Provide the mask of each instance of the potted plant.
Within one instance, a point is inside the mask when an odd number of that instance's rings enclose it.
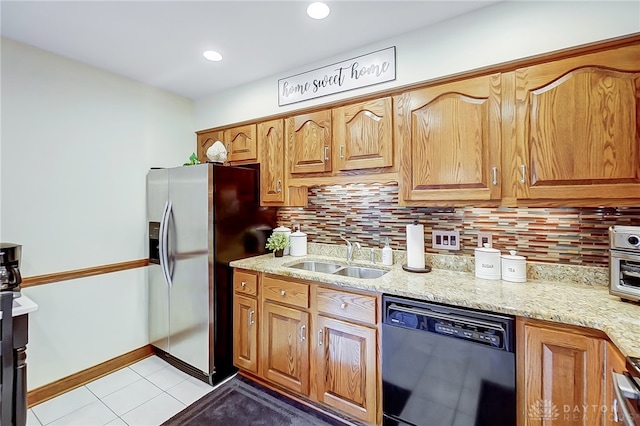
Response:
[[[284,233],[278,232],[273,232],[267,240],[266,247],[268,249],[273,250],[275,257],[282,257],[284,252],[284,248],[289,247],[289,241],[287,237]]]

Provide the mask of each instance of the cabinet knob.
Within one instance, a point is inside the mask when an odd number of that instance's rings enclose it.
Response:
[[[325,161],[329,161],[329,147],[327,146],[325,146],[324,151],[324,159]]]
[[[241,287],[243,288],[246,287],[246,282],[242,281],[241,283]]]
[[[285,290],[281,290],[280,292],[281,296],[285,296],[286,292],[285,294]]]
[[[276,183],[276,193],[278,193],[282,192],[282,182],[279,178]]]
[[[346,309],[348,305],[346,302],[342,302],[344,303],[341,303],[340,307],[343,309]]]

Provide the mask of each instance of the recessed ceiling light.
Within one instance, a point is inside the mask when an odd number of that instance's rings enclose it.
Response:
[[[330,13],[330,9],[325,3],[319,2],[315,2],[310,4],[307,9],[307,13],[311,18],[316,19],[323,19],[327,17]]]
[[[205,51],[203,54],[203,56],[207,59],[211,61],[220,61],[222,60],[222,56],[219,52],[213,51]]]

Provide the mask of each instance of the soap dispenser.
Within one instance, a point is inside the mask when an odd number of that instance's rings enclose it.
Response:
[[[389,239],[390,238],[386,237],[386,242],[384,247],[382,250],[382,263],[385,265],[392,265],[393,263],[393,252],[390,246],[389,245]]]

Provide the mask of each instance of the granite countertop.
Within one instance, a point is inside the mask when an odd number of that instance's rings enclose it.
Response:
[[[286,267],[292,264],[307,260],[321,260],[345,263],[344,258],[312,254],[302,257],[285,256],[280,258],[268,254],[231,262],[230,266],[256,271],[315,281],[353,289],[396,295],[513,315],[587,327],[603,331],[624,355],[640,356],[640,304],[621,301],[620,297],[609,295],[608,287],[601,285],[589,285],[539,279],[521,283],[475,278],[474,273],[434,268],[430,273],[411,273],[403,270],[399,262],[390,267],[359,260],[351,264],[390,270],[387,274],[375,279],[362,279],[309,271]]]

